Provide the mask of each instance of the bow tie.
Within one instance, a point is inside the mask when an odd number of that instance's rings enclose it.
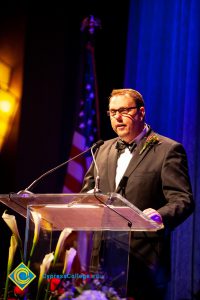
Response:
[[[125,148],[127,147],[131,153],[132,153],[134,149],[135,149],[137,145],[136,142],[132,142],[131,144],[128,143],[119,139],[117,142],[115,147],[118,151],[123,152],[124,152]]]

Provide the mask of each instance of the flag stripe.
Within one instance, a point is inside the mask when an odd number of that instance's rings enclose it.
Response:
[[[83,65],[83,72],[81,96],[79,100],[79,111],[77,115],[76,126],[74,132],[72,141],[72,145],[70,153],[70,159],[80,154],[87,149],[91,147],[93,143],[97,140],[97,115],[98,115],[96,102],[97,98],[97,89],[95,69],[94,52],[94,48],[92,44],[88,42],[85,48],[84,58]],[[87,156],[86,154],[79,156],[76,160],[72,160],[67,166],[67,170],[64,182],[63,192],[74,193],[80,192],[84,176],[92,160],[91,154],[88,150]]]
[[[84,175],[84,170],[83,166],[75,161],[72,161],[69,165],[68,170],[68,174],[69,174],[74,177],[77,181],[81,181]]]
[[[73,147],[74,147],[78,148],[81,152],[85,150],[83,147],[85,144],[85,137],[78,132],[76,131],[74,132],[73,141]]]
[[[77,181],[74,177],[69,174],[68,173],[65,179],[66,180],[64,185],[63,192],[66,193],[78,193],[80,190],[81,185],[79,181]],[[70,181],[70,186],[69,184]]]

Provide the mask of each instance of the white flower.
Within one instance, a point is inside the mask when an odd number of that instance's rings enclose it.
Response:
[[[20,251],[21,257],[22,262],[23,260],[23,252],[22,243],[19,233],[16,220],[15,216],[13,215],[6,214],[6,212],[4,212],[2,216],[3,219],[8,226],[11,230],[13,234],[14,235],[18,245]]]
[[[72,264],[74,260],[74,258],[77,252],[74,248],[70,248],[69,250],[66,250],[65,259],[64,261],[63,274],[69,274],[71,270]]]
[[[73,298],[74,294],[72,291],[68,291],[64,293],[60,296],[59,297],[58,299],[60,300],[64,300],[75,299]]]
[[[38,283],[38,292],[39,290],[44,277],[44,275],[48,273],[52,260],[53,262],[54,257],[53,253],[48,253],[50,254],[46,254],[41,265],[40,266],[40,273]]]
[[[103,292],[94,290],[85,290],[87,291],[83,291],[83,293],[79,296],[75,298],[72,299],[85,300],[107,300],[107,298]]]
[[[41,222],[41,214],[38,213],[34,211],[31,211],[31,212],[33,219],[35,227],[34,230],[34,234],[32,246],[30,253],[30,254],[27,266],[30,267],[31,260],[33,253],[35,249],[35,247],[38,241],[39,237]]]
[[[5,211],[2,216],[3,219],[11,230],[12,232],[15,236],[17,241],[19,242],[20,241],[21,243],[21,240],[18,229],[15,216],[13,215],[6,214]]]
[[[69,236],[72,231],[73,230],[69,228],[65,228],[65,230],[64,228],[60,235],[56,246],[54,258],[54,264],[58,259],[59,257],[65,241],[68,236]]]
[[[11,237],[10,242],[9,252],[8,261],[8,269],[11,269],[12,267],[13,262],[15,254],[17,247],[17,241],[15,236],[14,233]]]
[[[33,244],[35,245],[37,242],[39,238],[40,229],[41,221],[41,214],[38,213],[34,211],[31,211],[31,212],[33,219],[35,227],[34,231],[34,235]]]

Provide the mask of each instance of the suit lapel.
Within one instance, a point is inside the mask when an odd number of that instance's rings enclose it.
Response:
[[[144,158],[149,152],[152,148],[152,146],[148,147],[140,154],[140,152],[143,147],[145,143],[147,138],[150,134],[152,135],[155,133],[151,130],[149,130],[147,134],[139,143],[134,154],[134,155],[131,160],[123,176],[129,177],[132,172],[134,172],[134,171]],[[119,186],[116,191],[117,192],[119,192],[120,188]]]

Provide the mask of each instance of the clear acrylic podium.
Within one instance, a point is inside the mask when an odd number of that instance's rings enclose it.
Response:
[[[160,225],[150,219],[132,204],[120,195],[115,193],[103,194],[99,193],[93,194],[41,194],[23,193],[19,194],[0,195],[0,201],[13,210],[26,218],[26,229],[24,247],[25,264],[28,261],[31,249],[35,227],[32,216],[32,212],[40,213],[41,219],[39,239],[32,258],[30,268],[38,277],[39,271],[39,267],[45,255],[51,252],[55,251],[55,247],[60,234],[63,229],[68,228],[72,229],[72,232],[65,242],[63,251],[72,247],[76,249],[77,253],[77,258],[71,270],[72,273],[77,274],[81,273],[82,271],[99,275],[100,274],[106,276],[107,280],[112,281],[112,285],[120,291],[121,296],[125,296],[126,292],[129,261],[129,252],[131,233],[133,231],[156,231],[160,229]],[[55,274],[61,274],[63,260],[62,262],[62,254],[60,260],[52,272]]]

